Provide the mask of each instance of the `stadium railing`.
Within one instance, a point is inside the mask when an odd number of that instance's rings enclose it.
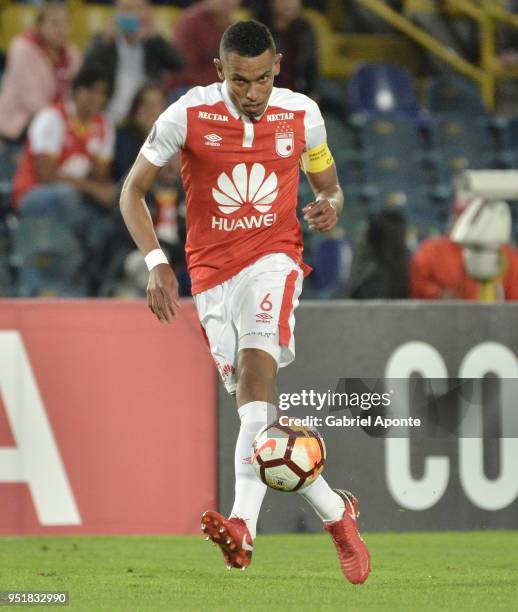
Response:
[[[500,1],[490,0],[481,0],[477,2],[470,0],[448,0],[444,3],[446,16],[462,15],[475,21],[479,29],[480,53],[480,61],[479,65],[466,60],[452,48],[448,48],[422,28],[415,24],[409,17],[412,12],[423,11],[432,13],[438,11],[437,3],[424,0],[407,0],[404,9],[407,14],[403,15],[394,10],[381,0],[355,0],[363,7],[368,9],[387,22],[425,49],[443,61],[457,72],[475,82],[480,89],[486,108],[494,111],[495,103],[496,82],[498,77],[517,77],[518,70],[505,67],[499,59],[496,50],[496,34],[498,26],[503,24],[518,29],[518,17],[505,9]]]

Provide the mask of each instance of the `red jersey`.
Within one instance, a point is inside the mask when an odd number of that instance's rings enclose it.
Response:
[[[300,161],[304,152],[325,143],[326,137],[323,119],[317,105],[310,98],[286,89],[273,88],[266,111],[261,117],[253,119],[240,115],[231,100],[225,83],[216,83],[206,87],[195,87],[167,109],[158,119],[140,152],[155,166],[163,166],[180,149],[182,157],[182,179],[185,187],[187,232],[186,255],[194,294],[204,291],[234,276],[242,269],[268,253],[286,253],[302,266],[302,235],[296,212]]]
[[[90,174],[94,162],[100,160],[109,162],[113,156],[114,140],[113,130],[103,114],[98,114],[86,126],[80,123],[74,113],[74,104],[57,104],[38,112],[30,126],[21,159],[14,180],[14,200],[16,208],[25,193],[39,184],[33,157],[40,155],[48,155],[56,159],[59,173],[74,178],[85,178]]]

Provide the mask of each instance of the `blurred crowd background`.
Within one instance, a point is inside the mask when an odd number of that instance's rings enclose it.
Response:
[[[207,85],[218,80],[213,62],[223,30],[236,19],[257,18],[272,29],[279,51],[283,53],[282,69],[276,85],[305,93],[320,103],[345,196],[345,210],[338,227],[326,236],[305,231],[305,259],[314,269],[305,286],[303,297],[371,299],[467,299],[491,302],[518,299],[517,204],[511,201],[496,207],[506,229],[488,258],[478,261],[475,245],[470,253],[450,236],[451,226],[474,202],[458,197],[453,187],[456,174],[468,169],[514,169],[518,161],[518,22],[518,3],[511,1],[466,0],[461,8],[455,0],[248,0],[185,0],[151,3],[146,0],[119,0],[115,2],[0,2],[0,296],[133,297],[144,296],[148,273],[123,224],[117,203],[121,185],[153,123],[165,107],[195,85]],[[179,159],[175,156],[160,175],[148,199],[158,235],[179,277],[182,296],[191,294],[184,254],[185,218]],[[432,38],[439,50],[433,53],[401,31],[412,26]],[[299,208],[313,199],[307,181],[301,176]],[[487,227],[500,223],[488,214]],[[441,51],[457,63],[441,59]]]

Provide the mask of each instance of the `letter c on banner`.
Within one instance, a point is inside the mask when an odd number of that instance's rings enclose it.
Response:
[[[501,396],[502,412],[501,419],[503,436],[500,442],[500,473],[497,478],[490,480],[484,475],[483,431],[481,402],[473,402],[465,412],[466,416],[461,425],[459,445],[459,462],[460,478],[464,491],[471,502],[480,508],[491,511],[503,509],[514,501],[518,495],[518,437],[504,437],[506,431],[517,432],[515,421],[518,417],[516,406],[516,398],[510,385],[503,383]],[[460,367],[459,378],[482,378],[491,371],[503,379],[518,379],[518,359],[508,347],[494,342],[486,342],[473,347],[464,358]]]
[[[386,438],[385,443],[385,463],[386,479],[389,490],[394,499],[405,508],[413,510],[425,510],[436,504],[442,497],[447,487],[449,479],[449,459],[445,457],[427,458],[424,463],[424,476],[418,480],[412,477],[410,466],[410,440],[406,438]],[[385,379],[407,379],[414,373],[418,373],[424,377],[432,379],[447,378],[447,368],[439,352],[429,344],[422,342],[408,342],[397,348],[388,360],[385,373]],[[397,402],[408,415],[409,411],[409,400],[408,385],[401,385],[397,395]]]

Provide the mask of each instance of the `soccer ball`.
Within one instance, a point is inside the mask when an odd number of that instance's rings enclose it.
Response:
[[[258,432],[252,446],[252,465],[258,477],[267,485],[276,490],[288,492],[296,491],[304,488],[313,482],[324,469],[326,454],[324,442],[317,430],[304,427],[284,426],[277,421]]]

